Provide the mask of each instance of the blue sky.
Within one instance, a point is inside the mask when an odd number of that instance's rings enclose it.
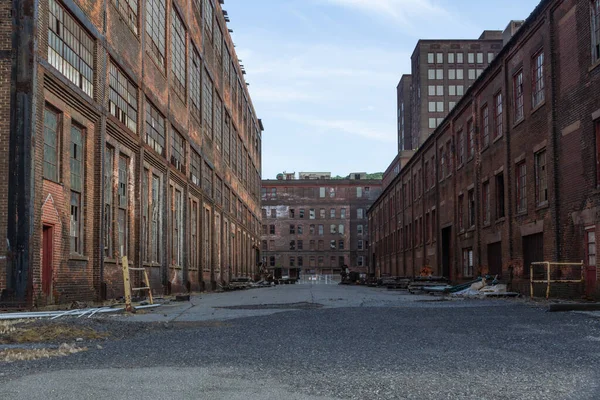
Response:
[[[232,19],[229,24],[238,55],[247,71],[246,78],[256,111],[266,127],[263,136],[263,179],[273,179],[278,172],[329,171],[334,175],[346,175],[351,172],[383,172],[395,156],[397,149],[396,104],[396,87],[402,74],[410,72],[410,57],[418,39],[449,38],[477,38],[484,29],[504,29],[510,19],[526,19],[540,0],[225,0],[224,8]]]

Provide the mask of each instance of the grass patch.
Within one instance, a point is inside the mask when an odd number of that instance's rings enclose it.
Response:
[[[66,356],[88,350],[87,347],[78,347],[64,343],[56,349],[7,349],[0,351],[0,362],[4,362],[11,363],[9,362],[35,360],[45,358]]]
[[[14,344],[27,343],[50,342],[60,342],[72,340],[79,338],[90,340],[95,339],[102,339],[107,337],[109,333],[100,333],[88,327],[80,327],[62,324],[49,324],[39,325],[17,320],[18,321],[4,321],[0,322],[0,344]]]

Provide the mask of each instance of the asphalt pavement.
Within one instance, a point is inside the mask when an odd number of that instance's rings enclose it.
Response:
[[[65,357],[0,364],[0,399],[286,399],[578,399],[600,399],[600,318],[593,314],[571,313],[548,313],[542,305],[522,300],[451,300],[364,287],[305,284],[194,296],[190,302],[168,304],[145,314],[105,316],[93,323],[120,334],[108,339],[84,343],[90,350]]]

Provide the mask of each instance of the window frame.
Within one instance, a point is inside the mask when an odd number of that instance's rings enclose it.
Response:
[[[545,98],[544,63],[544,53],[543,48],[535,54],[532,59],[532,109],[540,105],[544,102]]]
[[[514,106],[513,110],[514,114],[514,123],[516,124],[524,119],[524,95],[523,70],[521,69],[513,75],[513,96]]]
[[[546,149],[542,149],[534,154],[534,162],[535,184],[536,204],[539,208],[548,204],[548,192],[547,169],[547,153]],[[543,161],[543,164],[540,162]],[[542,169],[540,172],[540,168]]]
[[[516,164],[515,171],[516,184],[515,188],[516,198],[516,214],[523,214],[527,212],[527,166],[525,160],[523,160]]]

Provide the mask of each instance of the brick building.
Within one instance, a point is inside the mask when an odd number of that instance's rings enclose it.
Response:
[[[263,261],[268,269],[281,269],[281,274],[296,277],[300,270],[305,274],[338,274],[344,264],[354,271],[366,272],[368,264],[367,240],[368,226],[366,216],[367,209],[381,192],[381,180],[366,179],[366,173],[353,173],[344,179],[332,179],[329,172],[309,173],[300,172],[297,180],[294,174],[280,174],[276,180],[262,180],[262,217],[261,248]]]
[[[0,252],[0,288],[3,302],[45,304],[118,297],[123,289],[119,258],[125,254],[133,265],[147,267],[153,290],[158,293],[209,288],[236,275],[253,275],[256,267],[260,211],[261,125],[252,104],[227,26],[228,17],[219,0],[133,0],[125,1],[61,0],[24,0],[3,3],[0,15],[1,74],[6,85],[2,85],[2,152],[0,172]]]
[[[457,280],[467,279],[486,271],[508,278],[514,277],[515,287],[524,290],[531,261],[583,262],[591,268],[596,268],[595,240],[599,223],[600,145],[600,0],[543,0],[516,32],[464,95],[429,137],[421,143],[419,149],[374,203],[368,214],[371,240],[370,254],[375,271],[381,274],[413,276],[425,265],[430,265],[436,273]],[[421,79],[429,80],[427,75],[421,74]]]

